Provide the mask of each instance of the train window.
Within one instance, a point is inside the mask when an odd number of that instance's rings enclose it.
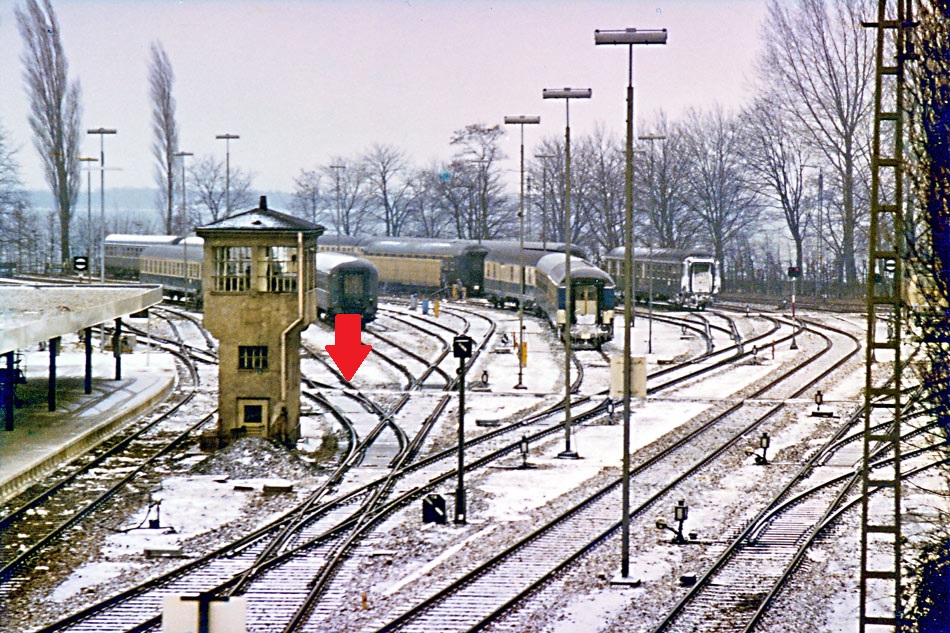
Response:
[[[268,346],[238,346],[238,370],[253,370],[262,371],[268,368]]]
[[[214,258],[213,286],[215,291],[222,292],[247,292],[250,288],[251,258],[251,246],[224,246],[214,248],[213,254]]]
[[[295,292],[297,285],[297,253],[295,247],[274,246],[263,249],[264,260],[259,268],[262,275],[258,288],[264,292],[273,292],[278,293]]]

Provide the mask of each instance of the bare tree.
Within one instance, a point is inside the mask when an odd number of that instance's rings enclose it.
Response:
[[[783,120],[782,113],[765,100],[757,99],[742,117],[746,141],[743,145],[750,182],[760,194],[778,207],[795,245],[795,263],[801,271],[803,264],[803,245],[810,222],[806,197],[806,185],[805,170],[810,157],[803,139]]]
[[[20,165],[15,152],[8,144],[8,132],[0,124],[0,226],[6,227],[4,231],[0,231],[0,261],[13,262],[19,266],[23,266],[23,245],[20,241],[26,236],[18,231],[25,218],[29,205],[20,177]]]
[[[642,160],[638,161],[635,172],[636,188],[635,203],[645,210],[646,219],[638,233],[642,238],[660,248],[682,248],[692,246],[697,237],[698,225],[697,218],[689,212],[686,196],[690,174],[690,162],[687,158],[686,141],[682,125],[670,122],[661,111],[648,126],[649,134],[665,137],[661,140],[651,142]]]
[[[350,236],[360,234],[372,219],[368,210],[371,202],[369,193],[370,187],[369,173],[356,161],[348,161],[340,157],[334,157],[331,161],[321,167],[321,172],[330,184],[326,189],[326,198],[333,201],[328,206],[333,219],[333,224],[341,234]],[[352,167],[348,166],[352,162]]]
[[[207,154],[194,162],[189,170],[189,175],[191,183],[191,190],[195,192],[195,203],[207,211],[209,218],[209,222],[215,222],[226,217],[226,164]],[[231,207],[239,209],[253,205],[255,201],[251,186],[251,177],[242,170],[233,168],[230,173],[231,201]]]
[[[361,168],[366,175],[368,189],[367,193],[373,201],[376,212],[387,236],[399,236],[409,213],[409,185],[407,159],[404,152],[393,147],[376,144],[362,157]]]
[[[178,151],[178,128],[175,116],[176,105],[172,93],[174,75],[170,61],[160,42],[153,42],[150,47],[149,70],[149,81],[152,104],[152,126],[154,137],[152,152],[156,162],[155,179],[159,189],[159,200],[163,210],[165,233],[172,234],[174,201],[176,185],[175,155]]]
[[[443,203],[441,181],[443,170],[438,164],[434,164],[427,168],[416,170],[411,178],[411,212],[407,227],[410,234],[416,236],[434,238],[446,237],[450,233],[451,225],[451,218],[445,211],[445,207]]]
[[[575,213],[572,242],[591,244],[608,251],[623,244],[624,200],[623,196],[625,167],[623,148],[617,139],[609,136],[602,127],[598,126],[593,135],[578,139],[576,151],[572,157],[572,199],[577,202],[572,206]]]
[[[294,180],[294,190],[291,200],[291,209],[300,216],[314,223],[324,214],[326,206],[326,195],[321,187],[322,181],[322,175],[318,171],[301,169],[300,173]]]
[[[452,164],[452,178],[459,180],[456,184],[465,186],[470,194],[467,205],[458,208],[472,215],[463,222],[469,227],[467,237],[471,239],[491,239],[502,235],[514,225],[513,208],[501,185],[497,162],[506,158],[499,145],[504,132],[500,125],[489,126],[479,123],[469,125],[454,132],[449,143],[457,148]]]
[[[541,221],[537,223],[542,241],[563,241],[564,231],[563,211],[564,159],[564,136],[553,136],[542,140],[539,145],[539,150],[528,168],[528,172],[539,193],[533,198]]]
[[[840,191],[840,254],[844,283],[851,284],[857,280],[856,241],[862,219],[858,198],[869,160],[868,147],[874,76],[874,48],[871,34],[861,26],[861,20],[875,14],[870,0],[770,0],[762,37],[766,49],[758,67],[769,107],[782,111],[795,128],[834,170]]]
[[[21,57],[24,67],[24,80],[30,101],[29,123],[33,132],[34,143],[43,164],[45,178],[55,200],[58,218],[60,262],[70,268],[70,224],[80,185],[79,141],[81,108],[79,82],[68,80],[68,63],[62,46],[59,25],[50,0],[43,0],[42,6],[35,0],[25,0],[24,6],[14,8],[18,26],[25,47]]]
[[[717,105],[710,112],[688,111],[686,123],[686,145],[691,165],[690,182],[687,199],[690,209],[701,221],[705,234],[717,257],[726,269],[726,249],[758,220],[760,207],[756,194],[747,182],[747,174],[740,154],[742,139],[737,118],[727,114]]]

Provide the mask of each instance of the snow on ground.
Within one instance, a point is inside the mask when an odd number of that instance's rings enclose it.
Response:
[[[92,353],[93,382],[91,395],[83,393],[82,383],[85,372],[85,353],[77,350],[75,337],[64,337],[62,350],[56,358],[57,394],[56,411],[50,412],[47,407],[49,352],[35,349],[23,352],[21,366],[29,383],[17,386],[17,396],[25,401],[25,405],[17,411],[14,431],[0,434],[0,483],[7,481],[36,463],[41,462],[79,439],[94,428],[120,417],[121,412],[142,406],[175,382],[176,376],[174,360],[170,355],[153,351],[149,355],[142,346],[136,352],[122,355],[122,380],[115,382],[115,360],[111,353]]]
[[[530,451],[529,463],[537,467],[531,469],[501,468],[492,470],[477,486],[489,496],[489,518],[502,521],[515,521],[527,518],[525,512],[541,507],[555,498],[574,490],[606,468],[611,467],[619,468],[622,464],[622,424],[575,427],[571,446],[583,458],[578,460],[557,459],[557,454],[564,448],[562,436],[545,444],[540,455],[537,451]],[[709,404],[696,402],[676,402],[676,415],[670,415],[670,401],[651,400],[633,410],[631,418],[631,452],[647,445],[691,419],[706,409]]]
[[[575,427],[571,443],[583,459],[561,460],[555,457],[564,447],[563,434],[530,449],[529,460],[536,468],[520,471],[518,455],[471,477],[470,522],[467,528],[420,526],[417,507],[389,518],[376,532],[384,536],[414,534],[418,549],[407,548],[399,541],[382,540],[380,546],[401,548],[395,563],[374,580],[373,594],[394,597],[421,584],[437,584],[445,569],[483,558],[492,541],[532,527],[531,521],[547,508],[565,504],[577,490],[620,467],[622,424]],[[254,508],[260,492],[233,490],[234,481],[222,483],[211,476],[215,469],[198,468],[195,474],[170,476],[162,483],[162,525],[173,525],[180,534],[150,534],[148,529],[110,536],[101,561],[80,567],[54,594],[54,600],[66,600],[88,587],[122,576],[135,566],[145,543],[164,538],[181,545],[197,535],[212,533]],[[517,331],[517,315],[494,310],[502,324],[487,351],[469,373],[466,400],[466,436],[473,437],[483,432],[475,420],[507,420],[557,400],[563,392],[563,351],[545,322],[525,317],[529,357],[524,372],[525,391],[515,390],[519,361],[513,352],[502,353],[501,333]],[[810,561],[797,582],[799,596],[783,602],[784,625],[770,624],[769,631],[800,630],[805,617],[814,631],[856,631],[855,556],[854,543],[837,543],[843,534],[854,541],[853,520],[809,554]],[[631,452],[645,446],[794,358],[795,352],[777,345],[773,362],[769,349],[759,352],[762,364],[744,364],[678,390],[673,396],[651,397],[633,409]],[[610,587],[605,580],[591,576],[580,578],[534,622],[534,629],[565,633],[639,624],[626,618],[632,604],[650,601],[644,589]],[[688,528],[700,526],[701,537],[724,530],[745,498],[754,495],[767,477],[780,471],[756,466],[751,455],[710,486],[706,481],[691,498]],[[685,566],[702,562],[702,549],[684,551],[657,537],[650,524],[637,529],[650,531],[634,551],[632,574],[650,587],[651,594],[681,591],[672,583]],[[769,456],[794,455],[822,422],[803,407],[793,420],[773,429]],[[647,358],[651,369],[658,359],[675,358],[702,349],[697,338],[682,339],[679,327],[656,323],[653,332],[654,353]],[[851,409],[864,385],[864,367],[857,367],[826,390],[825,400],[841,414]],[[353,379],[360,385],[404,385],[405,379],[384,363],[367,361]],[[451,405],[426,447],[453,442],[457,432],[457,394]],[[255,459],[237,453],[226,460],[231,477],[257,478]],[[306,341],[322,352],[323,346],[334,342],[332,326],[316,323],[305,332]],[[320,416],[304,420],[313,444],[336,425]],[[638,319],[634,334],[634,354],[645,354],[648,342],[647,319]],[[618,316],[615,340],[605,346],[607,354],[621,354],[623,321]],[[924,497],[907,505],[921,515],[931,511],[932,498]],[[146,516],[145,504],[119,528],[133,527]],[[349,476],[349,484],[381,475],[364,469]],[[861,320],[856,318],[836,324],[860,332]],[[490,378],[487,390],[477,391],[477,383],[486,369]],[[608,385],[584,384],[584,393],[596,393]],[[601,383],[605,375],[599,370],[587,377]],[[443,366],[447,370],[458,363],[450,357]],[[296,481],[296,470],[281,475]],[[405,336],[395,329],[388,334],[395,338]]]

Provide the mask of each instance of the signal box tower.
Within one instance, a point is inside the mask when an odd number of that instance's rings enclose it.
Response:
[[[219,340],[219,417],[217,435],[219,445],[241,435],[276,438],[288,444],[300,438],[300,333],[316,319],[315,260],[318,239],[325,227],[268,209],[266,197],[262,196],[259,207],[196,229],[196,234],[204,239],[204,260],[202,272],[205,327]]]

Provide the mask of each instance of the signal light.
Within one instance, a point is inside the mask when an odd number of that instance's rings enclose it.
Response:
[[[787,270],[787,274],[788,278],[792,279],[801,278],[801,271],[800,267],[796,266],[789,266]]]

